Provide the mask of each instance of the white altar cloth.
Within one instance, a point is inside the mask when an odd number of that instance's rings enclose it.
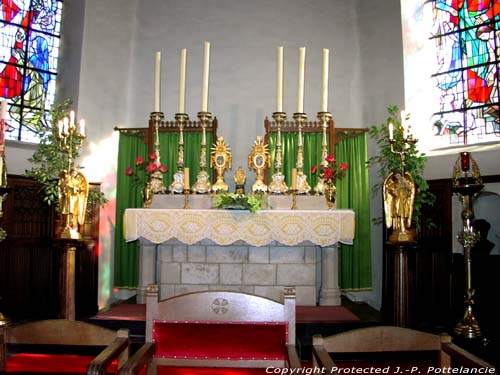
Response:
[[[237,241],[243,241],[253,246],[263,246],[275,241],[288,246],[293,246],[307,241],[322,247],[332,246],[338,243],[351,244],[354,238],[355,220],[354,210],[261,210],[255,213],[251,213],[247,211],[207,209],[126,209],[124,216],[124,233],[126,242],[142,238],[156,244],[162,243],[171,239],[176,239],[186,244],[191,245],[206,238],[220,245],[229,245]]]

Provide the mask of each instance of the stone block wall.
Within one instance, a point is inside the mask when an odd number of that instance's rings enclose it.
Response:
[[[284,286],[292,286],[296,287],[297,305],[316,305],[317,297],[317,246],[310,244],[306,244],[299,246],[284,246],[278,243],[273,243],[268,246],[258,247],[250,246],[241,241],[229,246],[219,246],[208,240],[201,241],[193,245],[186,245],[174,240],[157,246],[156,250],[152,244],[150,249],[152,253],[158,251],[157,271],[160,285],[161,299],[195,291],[214,290],[231,290],[251,293],[267,297],[276,300],[281,300]],[[147,246],[142,249],[148,252]]]

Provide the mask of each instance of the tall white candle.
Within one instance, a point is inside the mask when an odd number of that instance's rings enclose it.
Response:
[[[183,170],[184,174],[183,175],[184,189],[188,189],[190,188],[189,173],[189,168],[187,167],[186,166]]]
[[[201,112],[208,112],[208,91],[209,77],[210,55],[210,43],[205,41],[204,48],[204,59],[203,66],[202,89],[202,99]]]
[[[304,84],[305,62],[305,51],[306,51],[305,47],[301,47],[299,50],[299,60],[298,79],[298,83],[297,106],[297,113],[303,113],[304,95]]]
[[[392,140],[394,139],[394,126],[392,122],[390,122],[389,125],[388,129],[389,131],[389,139]]]
[[[69,119],[70,123],[69,121],[70,126],[74,126],[75,122],[75,113],[74,111],[70,111],[70,121]]]
[[[283,112],[283,105],[282,107],[283,101],[283,47],[281,46],[277,48],[277,85],[276,108],[276,112]]]
[[[161,77],[161,52],[157,50],[155,58],[155,66],[154,87],[154,112],[160,112],[160,99],[161,83],[160,85]]]
[[[322,77],[322,92],[321,111],[323,112],[327,112],[328,108],[328,92],[329,58],[329,50],[327,49],[323,49],[323,54]]]
[[[187,55],[186,50],[184,47],[181,51],[180,66],[179,89],[179,102],[178,113],[185,113],[185,94],[186,72],[186,63]]]

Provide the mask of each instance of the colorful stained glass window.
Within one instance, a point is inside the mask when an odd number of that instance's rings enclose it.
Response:
[[[500,142],[499,80],[500,30],[500,0],[401,0],[405,73],[405,99],[406,109],[412,114],[414,129],[420,128],[421,145],[429,152],[460,146]]]
[[[9,129],[6,135],[6,139],[11,139],[32,142],[38,142],[36,128],[46,124],[46,116],[54,101],[58,62],[60,38],[60,31],[62,11],[62,0],[0,0],[0,100],[6,99],[8,103],[7,118]]]

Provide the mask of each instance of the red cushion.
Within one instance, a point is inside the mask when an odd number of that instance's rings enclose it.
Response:
[[[265,368],[206,368],[202,367],[198,368],[194,367],[166,367],[162,366],[158,368],[158,375],[255,375],[266,374]]]
[[[94,357],[90,356],[76,355],[48,354],[40,354],[20,353],[8,357],[6,365],[7,372],[19,372],[23,373],[30,372],[57,373],[74,373],[85,374],[88,366]],[[117,373],[117,361],[114,361],[108,369],[108,373]]]
[[[201,359],[229,359],[234,360],[247,359],[271,359],[282,360],[286,359],[285,345],[288,339],[287,324],[283,322],[250,322],[188,322],[155,321],[153,328],[153,339],[157,344],[155,357]]]

